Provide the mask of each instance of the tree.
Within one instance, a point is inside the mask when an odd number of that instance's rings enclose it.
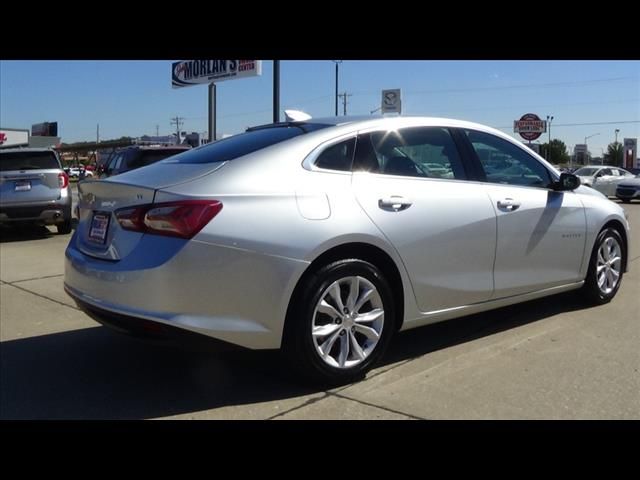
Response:
[[[541,145],[540,151],[540,155],[544,158],[548,159],[549,162],[556,165],[569,163],[570,157],[567,148],[564,142],[558,139],[554,139],[549,143],[545,143]],[[547,150],[549,151],[549,155],[547,157]]]
[[[623,150],[622,144],[619,142],[613,142],[608,145],[606,157],[607,159],[607,163],[616,166],[622,166]]]

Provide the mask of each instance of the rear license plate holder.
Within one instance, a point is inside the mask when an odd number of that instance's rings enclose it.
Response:
[[[104,245],[106,240],[110,221],[111,214],[108,212],[100,212],[98,211],[93,214],[88,237],[88,240],[94,243]]]

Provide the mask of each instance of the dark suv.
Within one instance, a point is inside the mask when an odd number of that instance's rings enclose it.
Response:
[[[50,149],[34,148],[16,148],[14,149],[0,149],[0,223],[30,223],[42,225],[56,225],[59,233],[64,234],[70,233],[72,228],[71,219],[72,196],[69,187],[69,178],[62,168],[59,158],[56,152]]]
[[[177,145],[173,146],[154,147],[152,146],[132,146],[121,149],[113,153],[106,164],[100,168],[98,172],[99,178],[104,178],[149,165],[174,155],[184,152],[192,148],[189,146],[183,146]]]

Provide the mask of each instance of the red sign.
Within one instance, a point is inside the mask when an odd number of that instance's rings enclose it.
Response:
[[[7,136],[4,132],[0,132],[0,145],[1,145],[7,140]]]
[[[526,140],[531,141],[540,137],[542,133],[546,132],[546,121],[540,119],[536,114],[529,113],[522,116],[520,120],[514,121],[514,132],[518,133]]]

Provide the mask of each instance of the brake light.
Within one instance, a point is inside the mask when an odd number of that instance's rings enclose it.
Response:
[[[58,174],[59,187],[61,188],[65,188],[67,187],[69,183],[69,179],[68,175],[64,172]]]
[[[117,210],[114,215],[122,228],[128,230],[161,235],[172,236],[188,239],[194,236],[212,219],[219,213],[223,206],[221,202],[216,200],[191,200],[147,205]]]

